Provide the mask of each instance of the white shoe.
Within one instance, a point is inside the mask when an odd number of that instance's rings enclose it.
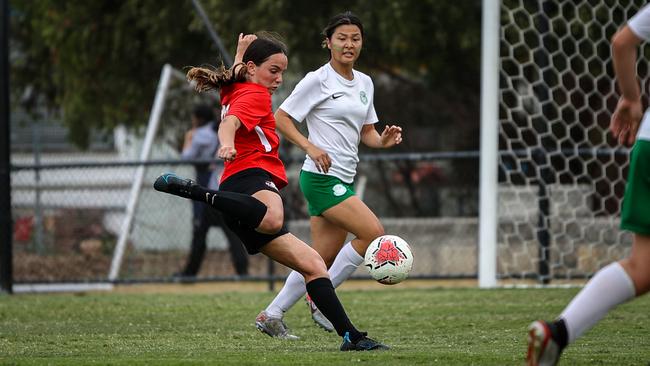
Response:
[[[312,318],[317,325],[328,332],[333,332],[334,328],[333,324],[327,319],[317,307],[308,295],[306,295],[305,300],[308,306],[311,313]]]
[[[551,329],[547,322],[539,320],[540,321],[534,321],[528,328],[528,339],[527,366],[553,366],[557,365],[561,351],[560,348],[554,339]]]
[[[256,318],[255,323],[257,329],[266,334],[272,337],[283,339],[292,340],[296,340],[300,337],[291,334],[289,329],[286,325],[281,318],[274,318],[267,315],[266,311],[262,311]]]

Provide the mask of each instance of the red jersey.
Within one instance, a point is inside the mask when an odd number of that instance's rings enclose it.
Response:
[[[272,110],[271,96],[267,88],[256,83],[244,82],[223,87],[220,92],[222,108],[221,119],[229,115],[236,116],[241,122],[242,126],[236,131],[234,143],[237,154],[234,160],[225,162],[221,182],[241,171],[252,168],[261,168],[269,173],[278,189],[284,188],[288,183],[284,166],[278,155],[279,138],[275,130],[276,122]]]

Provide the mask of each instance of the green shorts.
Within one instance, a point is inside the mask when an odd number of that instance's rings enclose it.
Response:
[[[301,169],[300,176],[300,187],[307,202],[310,216],[320,216],[326,210],[336,205],[355,194],[352,184],[345,183],[338,178],[333,176],[308,172]]]
[[[650,141],[642,140],[637,140],[630,155],[630,163],[627,182],[621,212],[621,229],[626,230],[643,235],[650,235]]]

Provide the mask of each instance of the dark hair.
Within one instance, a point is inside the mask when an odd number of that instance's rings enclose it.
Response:
[[[329,21],[325,28],[323,29],[322,34],[329,40],[338,26],[345,25],[356,25],[360,29],[362,37],[364,32],[362,23],[360,19],[354,14],[350,11],[346,11],[346,12],[338,14],[332,17]]]
[[[246,80],[246,75],[247,71],[246,67],[237,67],[251,61],[258,66],[265,62],[272,55],[280,53],[288,55],[287,47],[277,34],[266,32],[259,32],[256,39],[249,45],[244,54],[242,59],[242,63],[235,65],[230,69],[226,69],[223,64],[216,68],[210,68],[192,67],[187,73],[187,80],[196,82],[195,89],[200,92],[216,89],[238,82],[242,82]],[[237,70],[235,74],[234,70]]]
[[[214,113],[211,107],[205,104],[198,104],[193,108],[192,115],[195,116],[198,121],[200,126],[202,126],[211,121],[214,121],[215,118]]]
[[[251,61],[258,66],[265,62],[269,57],[275,54],[281,53],[285,55],[289,55],[286,46],[278,34],[269,32],[259,32],[255,34],[259,37],[249,45],[244,54],[242,60],[244,64]]]

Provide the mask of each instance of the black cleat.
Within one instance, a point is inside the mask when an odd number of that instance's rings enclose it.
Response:
[[[343,338],[343,342],[340,348],[341,351],[361,351],[384,350],[389,350],[389,347],[381,343],[366,336],[368,333],[362,333],[362,337],[355,344],[350,340],[348,331]]]
[[[192,198],[191,193],[192,189],[196,184],[191,180],[182,178],[172,173],[165,173],[157,178],[153,185],[154,189],[158,191],[167,193],[185,198]]]

